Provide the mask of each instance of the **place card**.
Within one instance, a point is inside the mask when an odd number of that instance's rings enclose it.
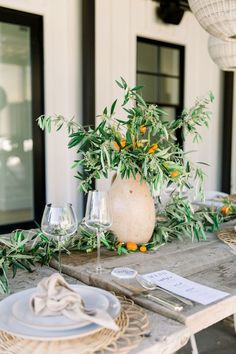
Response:
[[[184,297],[201,304],[206,305],[210,304],[223,298],[229,295],[229,293],[224,292],[189,280],[176,274],[166,270],[161,270],[163,271],[159,271],[142,275],[145,279],[159,286],[176,294]]]

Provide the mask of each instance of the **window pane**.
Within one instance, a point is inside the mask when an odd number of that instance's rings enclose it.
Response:
[[[178,105],[179,103],[179,79],[162,77],[158,77],[158,89],[159,87],[157,102],[161,104],[173,104]]]
[[[172,107],[161,106],[160,108],[167,113],[167,115],[163,115],[163,120],[167,121],[171,121],[175,120],[176,116],[176,108]]]
[[[144,71],[153,73],[157,73],[157,61],[158,63],[157,57],[157,53],[158,47],[155,45],[144,43],[138,42],[137,51],[138,49],[137,56],[138,60],[137,65],[138,71]]]
[[[32,132],[32,107],[30,45],[30,28],[28,27],[5,23],[0,23],[0,225],[14,223],[33,219],[33,156],[32,151],[33,147]]]
[[[160,49],[160,73],[168,75],[179,75],[179,69],[180,53],[178,49],[169,48],[167,47],[161,46]]]
[[[155,76],[142,74],[138,74],[137,77],[137,81],[138,85],[143,85],[144,87],[142,90],[142,95],[145,100],[150,103],[155,103],[157,102],[158,92],[158,84],[157,77]]]

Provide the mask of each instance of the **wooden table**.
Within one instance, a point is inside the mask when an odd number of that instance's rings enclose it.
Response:
[[[152,311],[147,310],[147,314],[150,322],[151,336],[143,339],[139,346],[130,352],[130,354],[136,354],[140,353],[145,354],[170,354],[181,348],[188,342],[190,335],[189,330],[183,325],[173,320],[164,317]],[[39,267],[32,274],[25,271],[18,271],[16,276],[14,279],[10,279],[10,283],[11,293],[13,293],[36,286],[40,280],[44,277],[50,276],[55,270],[49,267],[43,266],[45,267]],[[64,275],[65,279],[71,284],[81,284],[81,282],[70,276]],[[6,296],[0,295],[0,301]]]
[[[117,284],[109,273],[97,275],[89,273],[90,269],[95,266],[96,254],[83,254],[77,253],[73,254],[69,257],[64,256],[62,260],[62,271],[88,284],[104,288],[105,289],[120,292],[131,297],[138,304],[150,310],[180,323],[186,327],[192,335],[206,328],[231,315],[236,313],[236,257],[228,246],[217,239],[216,234],[208,234],[208,241],[192,243],[190,240],[180,241],[176,241],[162,247],[158,251],[151,253],[137,253],[121,256],[116,256],[111,252],[103,252],[102,262],[104,267],[111,270],[115,267],[126,266],[136,269],[140,273],[146,273],[165,269],[169,270],[196,282],[228,292],[229,296],[215,303],[206,306],[194,303],[194,306],[184,305],[183,311],[179,313],[167,309],[141,296],[132,296],[130,292]]]
[[[110,274],[94,275],[88,272],[95,265],[96,254],[73,253],[62,257],[62,268],[66,278],[71,283],[78,283],[82,282],[110,290],[130,296],[138,304],[145,307],[150,320],[151,336],[143,339],[139,347],[129,353],[136,354],[157,354],[161,353],[166,354],[173,353],[186,344],[191,335],[211,325],[236,312],[236,256],[232,254],[229,247],[218,240],[214,234],[209,234],[207,242],[193,243],[187,240],[183,242],[177,241],[162,247],[157,252],[144,254],[140,253],[129,254],[128,256],[115,256],[112,252],[102,251],[102,261],[104,266],[111,271],[114,267],[129,266],[142,273],[165,269],[186,277],[191,280],[229,292],[230,296],[216,303],[206,306],[196,304],[191,307],[185,306],[182,313],[176,313],[145,299],[140,296],[132,296],[130,292],[116,284]],[[41,267],[31,274],[22,271],[18,272],[15,278],[10,280],[12,292],[18,291],[35,286],[42,277],[50,275],[54,270],[48,267]],[[51,266],[56,266],[54,261]]]

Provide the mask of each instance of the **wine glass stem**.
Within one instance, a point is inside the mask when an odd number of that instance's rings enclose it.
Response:
[[[100,253],[100,240],[101,234],[99,229],[96,229],[97,243],[97,257],[96,268],[96,272],[99,273],[101,271],[102,267],[101,268]]]
[[[60,235],[58,243],[58,258],[59,272],[61,275],[61,239],[62,239]]]

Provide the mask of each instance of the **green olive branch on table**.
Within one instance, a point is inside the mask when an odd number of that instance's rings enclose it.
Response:
[[[104,232],[101,238],[101,242],[104,247],[118,255],[132,253],[142,251],[153,251],[158,249],[165,244],[175,239],[180,239],[187,238],[201,240],[206,240],[206,231],[212,232],[217,231],[221,223],[236,217],[236,209],[226,197],[223,208],[209,207],[201,207],[195,210],[186,198],[178,196],[173,196],[170,202],[166,205],[165,210],[160,213],[157,212],[157,220],[155,229],[151,241],[144,245],[138,245],[134,250],[127,248],[127,244],[121,243],[111,231]],[[15,277],[18,269],[23,269],[32,272],[34,268],[38,264],[45,265],[49,264],[50,260],[57,257],[58,253],[58,246],[56,242],[47,238],[39,229],[33,230],[15,230],[9,235],[0,237],[0,294],[5,294],[9,293],[9,276]],[[97,241],[95,233],[91,232],[83,223],[79,225],[77,234],[73,237],[65,240],[62,246],[62,252],[69,254],[73,251],[91,252],[96,249]]]

